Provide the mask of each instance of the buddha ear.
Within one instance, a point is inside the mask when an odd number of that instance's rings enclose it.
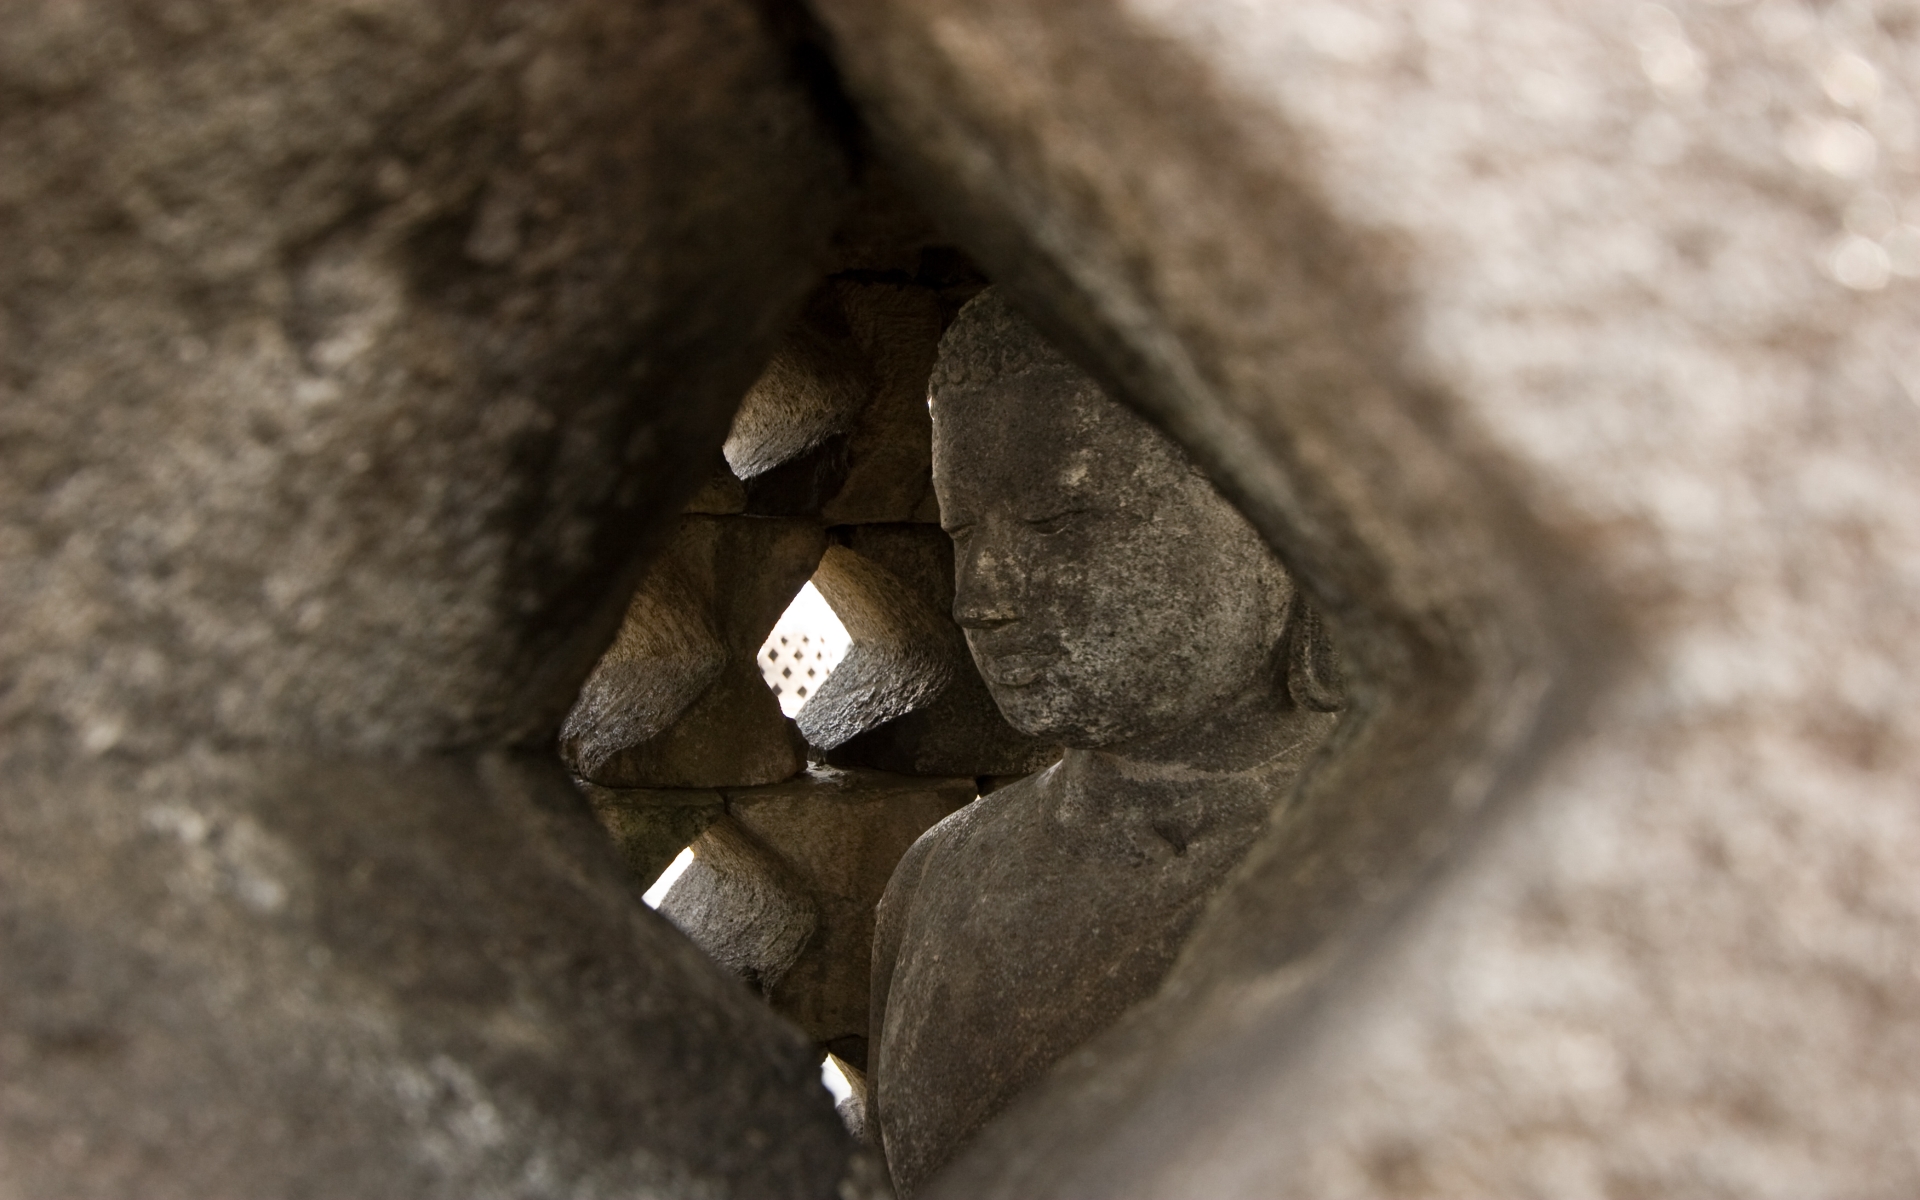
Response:
[[[1287,669],[1286,682],[1288,693],[1296,706],[1312,711],[1335,712],[1345,708],[1345,688],[1336,650],[1319,615],[1302,592],[1296,590],[1290,604],[1285,635]]]

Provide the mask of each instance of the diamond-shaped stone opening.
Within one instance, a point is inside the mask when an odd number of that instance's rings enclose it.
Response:
[[[850,641],[847,631],[823,595],[811,582],[804,585],[770,632],[757,655],[764,682],[778,697],[783,713],[791,718],[797,715],[809,696],[816,694],[847,652]]]

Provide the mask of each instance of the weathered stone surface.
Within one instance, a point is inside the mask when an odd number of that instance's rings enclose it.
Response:
[[[724,800],[719,792],[690,789],[614,789],[584,783],[580,786],[601,826],[607,831],[639,886],[649,887],[683,851],[723,813]]]
[[[757,669],[731,659],[717,679],[659,735],[612,748],[604,759],[582,755],[581,764],[592,763],[592,774],[582,771],[583,777],[613,787],[700,788],[772,782],[792,776],[805,766],[805,744],[791,720],[785,717]],[[618,699],[609,699],[608,708],[618,707]]]
[[[867,525],[834,531],[836,540],[855,557],[826,558],[816,578],[831,602],[837,597],[857,616],[849,658],[854,668],[837,686],[832,680],[801,714],[802,729],[833,765],[924,775],[1026,774],[1058,758],[1059,748],[1014,730],[1001,715],[966,650],[962,636],[945,618],[953,609],[953,545],[943,530],[923,525]],[[909,691],[928,679],[945,678],[932,692]]]
[[[862,1070],[868,1064],[869,1000],[875,910],[897,863],[922,832],[976,798],[972,780],[905,777],[874,771],[847,771],[815,766],[804,775],[776,786],[727,793],[728,814],[782,861],[811,898],[821,918],[814,936],[768,997],[776,1011],[794,1021],[819,1044]]]
[[[1296,704],[1288,680],[1302,607],[1289,580],[1254,530],[1170,442],[1102,392],[989,290],[968,305],[948,332],[933,379],[935,480],[956,551],[954,612],[999,708],[1016,727],[1070,747],[1055,767],[994,792],[928,832],[903,859],[881,904],[874,959],[875,1097],[873,1113],[896,1185],[911,1197],[988,1121],[1060,1059],[1154,991],[1221,882],[1262,832],[1333,720]]]
[[[645,907],[563,772],[546,756],[423,757],[410,763],[327,754],[198,751],[155,765],[117,756],[77,761],[66,746],[27,735],[0,750],[0,879],[0,1194],[10,1197],[407,1196],[831,1196],[851,1147],[818,1080],[818,1053]]]
[[[926,381],[948,313],[949,290],[908,279],[834,279],[820,287],[741,406],[725,445],[726,459],[745,487],[745,512],[768,516],[818,515],[829,524],[912,521],[927,510],[930,493]]]
[[[575,0],[550,10],[449,2],[240,11],[194,2],[159,16],[95,5],[10,5],[0,55],[0,244],[0,347],[6,470],[0,473],[0,721],[55,717],[99,749],[162,750],[188,737],[295,739],[414,749],[547,739],[614,625],[653,511],[678,509],[749,382],[813,282],[843,189],[843,157],[756,6],[725,0],[641,8]]]
[[[820,512],[827,524],[913,521],[930,496],[930,427],[925,390],[946,318],[941,291],[915,284],[845,281],[834,284],[852,335],[864,354],[873,381],[872,396],[848,431],[848,473],[842,485]]]
[[[830,285],[817,290],[740,406],[723,449],[729,465],[745,486],[749,511],[758,515],[815,515],[844,483],[848,472],[847,434],[874,394],[875,381],[867,355],[851,330],[838,290]]]
[[[694,859],[660,904],[660,910],[721,964],[759,990],[775,1010],[807,1032],[817,1045],[864,1070],[868,1056],[870,972],[876,907],[896,864],[924,831],[976,797],[971,779],[930,779],[815,766],[797,778],[769,787],[726,790],[725,815],[693,843]]]
[[[682,509],[684,513],[719,515],[741,514],[746,509],[746,496],[744,487],[722,458]]]
[[[946,615],[929,604],[927,598],[886,568],[840,545],[829,545],[812,580],[847,630],[851,645],[840,664],[799,713],[799,727],[810,745],[829,751],[856,734],[893,719],[931,701],[954,677],[962,648],[960,635]]]
[[[550,754],[553,733],[624,609],[642,559],[714,459],[734,405],[815,282],[843,188],[846,159],[764,6],[721,0],[635,6],[609,3],[71,4],[29,1],[0,14],[0,704],[0,1193],[10,1197],[832,1195],[848,1148],[816,1086],[811,1051],[643,906]],[[508,745],[535,747],[540,766],[512,766]]]
[[[874,1145],[878,1139],[868,1120],[869,1089],[864,1071],[835,1054],[831,1060],[848,1084],[849,1094],[836,1100],[836,1112],[851,1135],[864,1145]]]
[[[1161,994],[1001,1122],[935,1192],[987,1198],[1444,1194],[1896,1195],[1920,1186],[1907,1141],[1920,1075],[1916,969],[1920,678],[1920,347],[1912,267],[1916,34],[1910,5],[1311,4],[818,0],[856,97],[938,216],[1056,336],[1180,438],[1277,545],[1336,625],[1360,704],[1331,755],[1204,920]]]
[[[769,997],[812,940],[820,920],[819,907],[802,880],[797,879],[786,863],[731,817],[723,814],[692,845],[693,859],[660,903],[658,911],[682,930],[715,961],[764,995]]]
[[[824,533],[812,522],[688,515],[632,600],[618,636],[587,681],[561,733],[561,758],[584,780],[610,787],[697,788],[777,782],[804,767],[804,743],[762,680],[755,658],[762,640],[812,572],[824,546]]]

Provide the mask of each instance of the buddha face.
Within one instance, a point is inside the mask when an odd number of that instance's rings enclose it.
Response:
[[[1187,729],[1256,690],[1276,686],[1276,652],[1292,586],[1261,539],[1167,439],[1109,397],[989,291],[966,308],[944,340],[933,387],[934,479],[943,521],[956,547],[955,616],[999,708],[1011,725],[1037,737],[1083,748],[1114,746]]]

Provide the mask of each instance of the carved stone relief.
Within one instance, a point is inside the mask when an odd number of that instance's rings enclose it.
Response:
[[[896,1187],[910,1197],[981,1127],[1054,1063],[1154,991],[1216,887],[1247,852],[1334,721],[1294,698],[1327,678],[1292,684],[1296,644],[1314,636],[1305,603],[1259,536],[1171,443],[1104,393],[991,290],[971,302],[948,331],[932,381],[935,485],[956,550],[954,612],[996,704],[1018,730],[1068,748],[1059,764],[984,797],[922,837],[902,863],[882,904],[874,967],[875,1115]]]

